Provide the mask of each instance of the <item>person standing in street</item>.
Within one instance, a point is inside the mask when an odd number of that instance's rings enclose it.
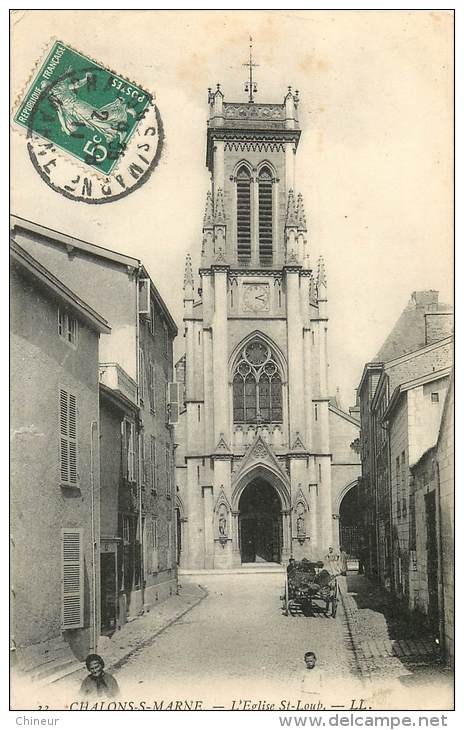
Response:
[[[340,574],[339,555],[334,552],[333,547],[330,546],[324,560],[326,569],[331,576],[335,576]]]
[[[340,553],[340,571],[342,576],[346,576],[347,572],[347,564],[348,556],[344,549],[343,550],[343,546]]]
[[[301,693],[304,695],[320,695],[323,688],[323,676],[321,670],[316,666],[317,658],[313,651],[307,651],[304,655],[304,659],[306,667],[301,682]]]
[[[80,692],[81,696],[95,696],[111,698],[117,697],[120,693],[118,684],[115,678],[110,674],[104,672],[104,660],[100,655],[94,654],[89,654],[86,659],[86,664],[89,674],[83,681],[80,688]]]

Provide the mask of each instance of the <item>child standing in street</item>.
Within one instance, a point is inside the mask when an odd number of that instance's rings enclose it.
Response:
[[[316,666],[317,658],[313,651],[308,651],[304,654],[304,658],[306,669],[302,678],[301,687],[301,691],[303,695],[320,695],[322,691],[322,686],[323,678],[321,670]]]
[[[109,698],[113,698],[119,696],[119,689],[116,679],[110,674],[104,672],[104,661],[100,655],[94,654],[89,654],[86,659],[86,664],[89,674],[83,681],[81,685],[80,692],[81,696],[101,696]]]

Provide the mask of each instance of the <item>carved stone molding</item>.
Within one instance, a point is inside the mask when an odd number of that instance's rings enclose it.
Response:
[[[227,102],[223,104],[225,118],[269,119],[285,120],[285,113],[286,115],[285,105],[281,104],[260,104],[254,103],[253,105],[240,103],[236,104]]]

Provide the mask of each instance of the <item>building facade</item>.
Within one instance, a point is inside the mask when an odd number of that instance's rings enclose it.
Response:
[[[444,401],[449,382],[451,363],[447,366],[397,386],[382,417],[390,452],[390,485],[392,525],[392,591],[413,610],[419,607],[420,583],[417,567],[418,561],[428,552],[420,535],[417,543],[416,526],[417,511],[411,471],[411,467],[436,443]],[[436,556],[434,561],[435,579],[429,581],[428,587],[430,603],[428,613],[432,627],[438,632],[438,564]],[[419,504],[419,518],[423,523],[422,504]],[[435,512],[428,517],[435,523],[436,517]],[[432,551],[432,542],[428,546]]]
[[[135,483],[130,481],[131,460],[135,459],[136,449],[127,448],[129,433],[137,433],[139,418],[136,383],[118,366],[100,366],[100,437],[101,531],[100,543],[101,551],[101,632],[110,635],[126,621],[131,612],[132,593],[141,588],[141,556],[135,526],[139,515],[139,502]],[[104,384],[113,380],[112,387]]]
[[[17,244],[11,243],[11,480],[12,588],[11,635],[13,652],[18,668],[27,668],[47,655],[76,655],[82,660],[90,650],[96,651],[100,632],[100,556],[95,547],[100,531],[100,517],[98,369],[99,335],[108,336],[110,331],[106,320]]]
[[[360,408],[360,420],[361,424],[360,445],[361,466],[362,474],[360,481],[360,504],[362,508],[359,514],[359,522],[361,534],[360,552],[367,574],[377,577],[381,570],[380,565],[381,561],[388,565],[387,555],[380,559],[378,545],[378,500],[376,475],[377,471],[376,446],[376,432],[376,425],[371,413],[371,405],[383,368],[382,363],[371,362],[365,365],[362,377],[357,390]],[[381,582],[388,588],[389,577],[384,567],[384,577]],[[385,512],[386,516],[390,514],[389,502]],[[386,539],[388,542],[390,531],[386,530]],[[389,550],[389,542],[384,547],[385,551]],[[390,462],[387,458],[386,469]]]
[[[298,119],[298,93],[289,90],[281,104],[227,103],[220,88],[209,94],[209,116],[207,136],[207,166],[211,174],[211,189],[207,194],[197,298],[192,265],[188,256],[184,281],[185,357],[178,362],[177,373],[184,406],[177,429],[177,509],[181,567],[196,569],[225,568],[253,562],[285,562],[291,557],[322,558],[330,545],[339,545],[338,513],[342,494],[359,476],[359,456],[351,446],[359,433],[357,420],[329,403],[327,350],[327,278],[322,258],[315,273],[310,266],[307,226],[302,195],[296,192],[295,161],[300,135]]]
[[[438,551],[439,608],[440,624],[440,635],[444,656],[449,663],[454,665],[455,646],[455,521],[454,494],[455,490],[454,471],[455,458],[454,447],[454,379],[452,374],[444,405],[436,447],[435,466],[437,499]],[[420,529],[421,525],[417,524],[416,531]]]
[[[396,504],[392,506],[392,485],[395,480],[396,461],[393,472],[386,424],[383,417],[395,388],[401,384],[450,365],[452,354],[452,339],[453,315],[450,306],[439,302],[437,290],[413,292],[407,305],[374,359],[365,365],[357,391],[360,405],[362,478],[360,483],[362,512],[362,529],[364,545],[364,560],[367,573],[389,590],[393,584],[393,512],[396,508]],[[398,550],[398,540],[394,543]]]
[[[100,350],[100,383],[124,397],[137,409],[137,415],[123,418],[124,437],[114,443],[101,433],[102,439],[115,453],[104,454],[105,477],[112,480],[111,495],[123,494],[118,525],[118,534],[114,536],[114,523],[109,535],[102,534],[102,554],[110,553],[112,558],[102,558],[110,573],[101,575],[105,583],[114,580],[114,557],[118,551],[116,541],[106,539],[118,537],[122,553],[118,559],[119,573],[126,567],[123,578],[119,577],[118,602],[119,622],[129,615],[136,615],[153,603],[168,596],[178,588],[175,559],[173,430],[170,424],[167,396],[168,386],[173,379],[172,343],[177,331],[175,323],[147,271],[138,259],[105,249],[17,217],[12,217],[12,234],[20,245],[100,312],[111,324],[111,335],[102,339]],[[117,485],[115,475],[110,473],[108,462],[114,457],[120,462],[121,448],[125,465]],[[114,424],[107,419],[101,424],[112,431]]]

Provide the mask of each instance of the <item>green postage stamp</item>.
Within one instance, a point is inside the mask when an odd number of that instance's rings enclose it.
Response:
[[[37,171],[50,186],[68,197],[86,202],[104,202],[121,197],[144,182],[156,164],[162,140],[161,120],[154,104],[152,94],[59,41],[55,41],[14,112],[14,122],[27,132],[29,155]],[[80,168],[81,175],[77,175],[76,162]]]

